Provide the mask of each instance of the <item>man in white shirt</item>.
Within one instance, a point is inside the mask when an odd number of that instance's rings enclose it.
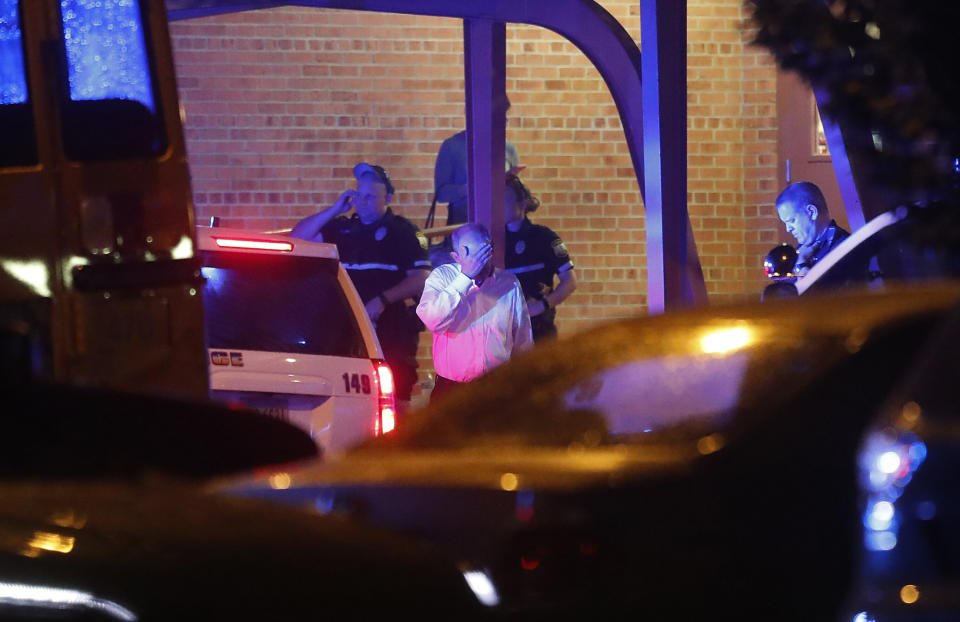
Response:
[[[517,278],[509,272],[494,268],[491,261],[492,249],[489,233],[483,225],[472,223],[456,229],[451,236],[453,263],[441,265],[432,271],[426,281],[417,312],[424,324],[433,334],[433,359],[437,376],[431,401],[458,383],[469,382],[509,359],[512,354],[533,345],[531,324],[523,293]]]

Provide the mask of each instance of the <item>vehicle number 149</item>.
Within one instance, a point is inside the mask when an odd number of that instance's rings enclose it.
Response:
[[[366,374],[349,373],[345,373],[342,375],[345,385],[345,390],[348,394],[352,392],[356,393],[371,394],[371,383],[370,376]]]

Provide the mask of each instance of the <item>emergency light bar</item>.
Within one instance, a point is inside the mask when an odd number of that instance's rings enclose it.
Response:
[[[225,248],[231,248],[291,252],[294,246],[291,242],[269,241],[252,239],[230,238],[213,237],[218,247]]]

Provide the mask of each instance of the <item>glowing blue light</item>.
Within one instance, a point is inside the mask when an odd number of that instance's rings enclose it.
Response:
[[[19,24],[18,5],[18,0],[0,0],[0,104],[13,104],[27,102],[27,88],[23,54],[22,35]]]
[[[897,541],[896,534],[890,531],[872,531],[865,534],[865,545],[868,550],[875,551],[889,551],[896,547]]]
[[[874,505],[867,515],[867,526],[874,531],[884,531],[890,528],[894,515],[894,507],[892,503],[888,501],[880,501]]]
[[[525,507],[529,507],[533,506],[535,497],[534,491],[530,490],[522,490],[517,492],[516,498],[516,502],[517,506]]]
[[[852,622],[875,622],[874,618],[868,615],[867,611],[863,611],[858,613],[853,617]]]
[[[63,34],[67,52],[70,95],[72,100],[120,99],[138,101],[151,110],[155,110],[139,4],[137,0],[61,0]]]
[[[888,478],[886,474],[882,473],[877,470],[871,470],[869,474],[870,483],[874,488],[878,488],[885,484]]]
[[[300,345],[305,346],[307,342],[305,339],[298,339],[297,342]]]
[[[335,503],[335,496],[332,494],[320,494],[315,499],[315,509],[322,514],[328,514],[333,511]]]
[[[873,509],[873,513],[878,519],[888,521],[892,520],[894,513],[894,505],[888,501],[882,501],[875,504]]]
[[[216,292],[220,291],[224,283],[225,277],[225,271],[217,268],[209,267],[201,267],[201,275],[206,279],[205,288]]]
[[[888,474],[892,474],[898,471],[901,465],[901,460],[899,454],[895,451],[887,451],[879,456],[876,462],[876,467],[881,473]]]
[[[911,459],[914,464],[914,469],[927,457],[927,449],[924,443],[920,441],[912,443],[908,452]]]

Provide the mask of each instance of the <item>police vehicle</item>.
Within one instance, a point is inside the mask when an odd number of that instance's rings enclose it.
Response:
[[[253,233],[249,231],[202,227],[196,230],[204,280],[202,290],[211,397],[229,404],[241,405],[289,422],[307,431],[324,452],[337,452],[372,436],[388,433],[395,427],[396,404],[392,372],[385,362],[373,327],[351,280],[339,260],[336,245],[304,241],[282,235]]]

